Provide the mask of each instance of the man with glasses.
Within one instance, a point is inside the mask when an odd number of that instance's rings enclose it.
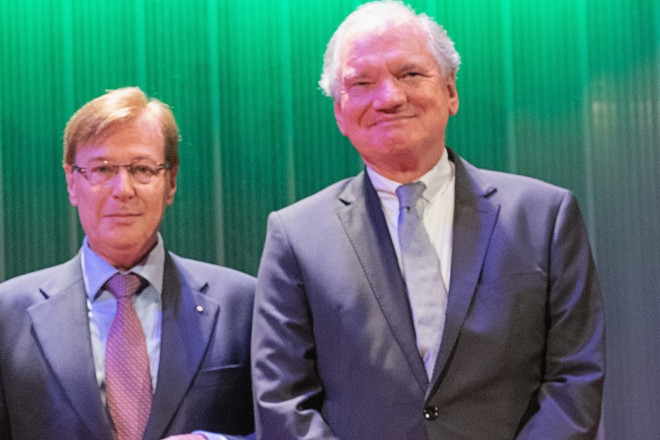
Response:
[[[73,259],[61,265],[21,276],[0,285],[0,437],[4,440],[52,438],[120,440],[174,438],[234,438],[254,431],[249,366],[249,345],[254,283],[253,277],[228,269],[179,257],[166,250],[158,230],[167,206],[174,201],[178,168],[178,128],[169,107],[156,99],[148,99],[139,88],[124,88],[108,92],[84,105],[69,121],[64,132],[64,168],[71,205],[76,206],[85,236],[81,250]]]

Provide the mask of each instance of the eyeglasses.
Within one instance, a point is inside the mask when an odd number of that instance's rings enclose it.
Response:
[[[78,172],[82,175],[93,185],[98,185],[106,183],[111,179],[119,172],[119,168],[125,168],[133,180],[138,183],[147,184],[151,182],[156,176],[160,174],[160,171],[170,169],[170,163],[163,163],[159,164],[148,161],[138,161],[128,164],[113,164],[107,161],[104,161],[91,167],[84,168],[72,163],[72,170]]]

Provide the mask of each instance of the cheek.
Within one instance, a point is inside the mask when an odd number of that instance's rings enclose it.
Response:
[[[428,124],[438,124],[438,122],[445,123],[449,116],[448,102],[429,98],[423,99],[421,98],[415,101],[415,107],[420,110],[420,111],[423,116],[423,120]]]
[[[100,208],[103,204],[103,197],[99,194],[92,193],[88,192],[77,192],[76,197],[77,204],[76,204],[81,221],[84,217],[85,221],[90,221],[98,216],[98,212]]]
[[[370,100],[365,97],[352,97],[345,100],[342,106],[343,110],[342,112],[345,123],[355,126],[361,124],[363,118],[370,108]]]

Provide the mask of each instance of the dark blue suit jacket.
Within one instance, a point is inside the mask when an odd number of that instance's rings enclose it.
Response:
[[[476,169],[449,151],[456,170],[451,278],[444,334],[433,378],[429,381],[415,344],[415,333],[399,267],[377,194],[365,173],[343,181],[271,215],[256,289],[252,355],[258,438],[283,440],[290,439],[400,439],[593,439],[599,421],[604,370],[603,314],[596,274],[583,221],[571,192],[530,178]]]
[[[0,439],[7,440],[53,438],[111,440],[110,424],[101,400],[93,364],[87,308],[79,255],[67,263],[15,278],[0,285]],[[254,278],[233,270],[178,257],[167,252],[163,281],[161,359],[151,413],[144,439],[158,439],[174,434],[188,433],[196,429],[239,435],[254,432],[249,365],[249,344],[254,286]]]

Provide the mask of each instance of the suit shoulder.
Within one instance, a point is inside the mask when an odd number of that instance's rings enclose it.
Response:
[[[46,301],[50,297],[66,290],[82,280],[79,259],[75,258],[65,263],[15,277],[0,284],[0,320],[5,326],[16,327],[27,315],[23,312],[34,305]]]
[[[480,170],[484,175],[489,177],[493,182],[503,186],[515,186],[524,189],[540,190],[545,191],[561,193],[569,192],[569,190],[554,184],[533,177],[492,170]]]
[[[491,194],[492,198],[511,202],[540,203],[545,204],[549,202],[554,204],[566,199],[572,199],[573,195],[571,191],[567,189],[541,180],[533,177],[498,171],[480,169],[467,165],[466,168],[476,187],[480,188],[484,194]]]
[[[26,292],[36,291],[41,286],[47,283],[52,279],[60,277],[63,271],[69,263],[60,264],[17,276],[0,283],[0,297],[6,298],[10,296],[22,295]]]
[[[276,212],[281,215],[286,216],[292,215],[296,216],[301,215],[306,213],[310,214],[321,210],[325,207],[332,207],[337,200],[339,195],[354,178],[353,176],[339,181],[323,189],[296,202],[277,211]]]
[[[245,273],[234,269],[214,264],[182,257],[169,252],[178,268],[186,274],[195,278],[202,276],[210,283],[222,283],[222,285],[235,289],[246,290],[254,290],[254,286],[256,282],[256,278],[251,275]]]

